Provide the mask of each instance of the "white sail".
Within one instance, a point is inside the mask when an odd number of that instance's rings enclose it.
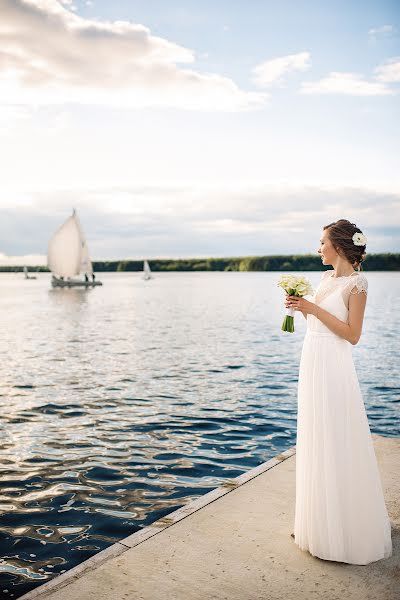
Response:
[[[89,254],[88,245],[79,220],[75,212],[74,213],[75,220],[80,234],[81,248],[80,271],[80,273],[85,274],[91,275],[93,271],[91,260]]]
[[[26,266],[24,266],[23,269],[25,276],[26,279],[28,276],[28,270]]]
[[[60,277],[72,277],[80,273],[81,250],[80,231],[75,218],[75,210],[73,215],[67,219],[63,225],[57,230],[49,242],[48,249],[48,267],[52,273]]]
[[[70,278],[81,273],[92,274],[92,264],[90,258],[86,240],[78,218],[74,209],[73,215],[67,219],[65,223],[59,228],[50,240],[48,248],[48,266],[52,273],[59,277]]]
[[[87,242],[75,210],[74,209],[72,216],[68,218],[62,226],[58,229],[50,240],[48,247],[48,267],[52,273],[51,284],[54,287],[77,287],[81,286],[88,287],[102,286],[102,282],[95,280]],[[73,277],[80,274],[85,275],[85,279],[73,279]],[[92,275],[92,281],[89,280],[89,275]]]
[[[152,278],[151,270],[147,260],[144,260],[143,275],[143,279],[147,280]]]

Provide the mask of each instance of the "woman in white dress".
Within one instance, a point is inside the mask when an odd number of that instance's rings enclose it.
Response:
[[[300,548],[321,559],[361,565],[392,556],[391,526],[384,498],[383,491],[371,434],[351,350],[360,339],[367,296],[368,281],[359,268],[365,256],[366,239],[359,228],[343,218],[324,227],[318,252],[324,265],[332,265],[333,269],[324,271],[319,284],[311,300],[288,295],[285,304],[303,313],[307,321],[307,329],[303,344],[299,370],[296,457],[296,497],[294,531],[292,535]]]

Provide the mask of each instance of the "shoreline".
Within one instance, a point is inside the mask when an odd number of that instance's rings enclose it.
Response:
[[[230,271],[243,272],[250,271],[273,272],[288,272],[321,271],[321,259],[319,255],[306,253],[285,255],[280,254],[251,256],[188,258],[147,258],[148,262],[152,271],[158,272],[163,271]],[[362,271],[400,271],[400,253],[387,252],[383,253],[368,254],[362,265]],[[144,259],[114,259],[112,260],[92,260],[93,269],[96,273],[107,272],[142,272]],[[0,272],[22,272],[25,265],[0,265]],[[50,272],[46,265],[26,265],[29,272]]]

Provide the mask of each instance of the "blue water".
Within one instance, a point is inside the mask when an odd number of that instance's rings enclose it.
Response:
[[[138,273],[102,274],[103,287],[89,290],[51,288],[49,274],[40,274],[37,280],[25,281],[20,274],[0,274],[0,395],[2,407],[0,418],[1,519],[0,530],[0,591],[5,598],[17,597],[85,559],[232,478],[296,444],[296,422],[298,366],[306,323],[301,313],[296,314],[294,335],[280,331],[284,314],[283,291],[276,286],[280,273],[210,273],[156,273],[154,281],[143,281]],[[400,435],[400,377],[396,360],[400,322],[400,273],[367,272],[369,291],[362,338],[352,349],[372,432],[390,436]],[[313,285],[318,284],[320,273],[307,273]]]

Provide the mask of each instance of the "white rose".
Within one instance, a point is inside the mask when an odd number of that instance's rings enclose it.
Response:
[[[356,232],[352,237],[352,238],[354,245],[361,246],[366,245],[367,241],[367,239],[362,233],[358,232]]]

